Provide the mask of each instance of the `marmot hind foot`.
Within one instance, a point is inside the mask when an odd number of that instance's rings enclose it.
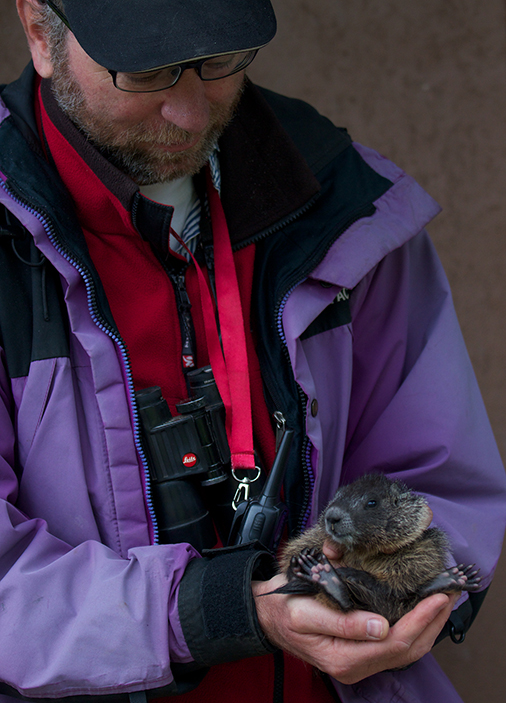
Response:
[[[458,591],[473,591],[478,589],[482,578],[478,575],[479,570],[472,571],[475,565],[468,565],[460,564],[441,573],[432,580],[420,588],[419,594],[422,598],[436,593]]]

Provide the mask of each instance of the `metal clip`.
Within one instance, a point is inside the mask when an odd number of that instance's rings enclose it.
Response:
[[[245,477],[240,479],[237,477],[234,470],[232,470],[232,474],[234,478],[239,484],[235,493],[234,497],[232,501],[232,507],[235,512],[241,502],[248,500],[250,492],[250,485],[256,481],[260,477],[261,473],[261,469],[257,466],[255,468],[257,472],[254,478]]]
[[[249,480],[239,482],[239,485],[232,501],[232,507],[235,512],[238,507],[239,503],[248,500],[250,491],[250,484]]]

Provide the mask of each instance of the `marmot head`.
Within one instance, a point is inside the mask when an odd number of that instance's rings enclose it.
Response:
[[[424,497],[413,493],[406,485],[399,481],[392,481],[380,474],[367,474],[351,484],[341,487],[322,514],[321,525],[332,540],[347,550],[357,550],[369,553],[391,553],[417,539],[429,525],[432,519],[432,513]]]

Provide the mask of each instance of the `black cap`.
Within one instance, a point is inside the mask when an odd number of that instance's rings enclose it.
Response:
[[[265,45],[274,37],[276,30],[276,20],[270,0],[64,0],[64,13],[77,40],[88,55],[101,65],[109,69],[125,72],[135,72],[218,54],[257,48]]]

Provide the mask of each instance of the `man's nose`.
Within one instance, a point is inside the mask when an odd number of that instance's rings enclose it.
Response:
[[[172,87],[164,91],[164,99],[161,110],[161,114],[165,120],[191,133],[200,133],[208,126],[210,114],[210,106],[206,94],[206,83],[201,80],[194,69],[187,69],[183,73],[177,83]]]

